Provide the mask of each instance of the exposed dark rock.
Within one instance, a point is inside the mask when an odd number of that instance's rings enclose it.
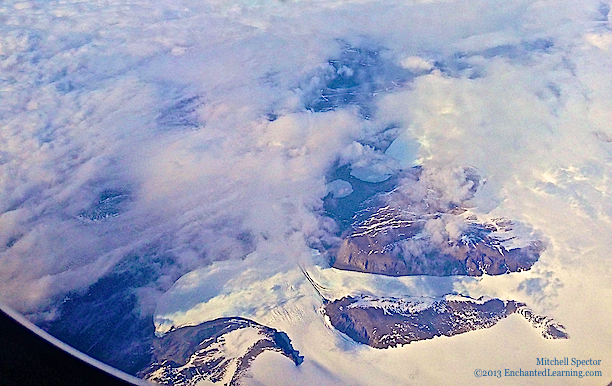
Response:
[[[222,318],[206,322],[196,326],[189,326],[175,329],[153,342],[153,358],[151,364],[138,374],[143,378],[164,385],[194,385],[203,380],[234,385],[240,384],[240,380],[254,359],[264,351],[278,352],[290,359],[297,365],[303,363],[303,357],[292,347],[289,337],[284,333],[247,319],[235,317],[236,318]]]
[[[80,220],[87,222],[95,222],[119,216],[125,209],[126,204],[129,203],[130,199],[129,195],[124,192],[117,190],[106,190],[101,193],[98,202],[89,209],[89,210],[82,213],[77,216]]]
[[[543,337],[555,339],[568,337],[561,326],[549,318],[536,315],[522,303],[497,299],[473,299],[468,297],[453,295],[448,295],[440,299],[428,298],[413,298],[401,299],[395,298],[347,297],[325,304],[324,310],[333,326],[357,342],[376,348],[387,348],[427,339],[431,339],[437,336],[451,336],[478,329],[488,328],[494,325],[500,320],[513,313],[518,312],[531,322],[537,328],[541,329]]]
[[[524,304],[522,304],[518,307],[516,312],[523,316],[526,320],[530,322],[534,328],[540,330],[543,337],[549,339],[566,339],[570,336],[563,331],[564,327],[555,322],[550,317],[535,314],[531,309]]]
[[[464,192],[462,196],[455,200],[449,199],[444,191],[430,186],[423,179],[421,170],[412,171],[402,182],[406,188],[380,194],[364,203],[366,207],[355,214],[352,226],[343,235],[341,243],[330,250],[332,266],[339,269],[396,276],[415,275],[449,276],[454,275],[480,276],[484,274],[494,275],[527,270],[537,261],[544,248],[543,243],[535,239],[518,248],[507,247],[505,243],[514,237],[504,237],[512,228],[512,221],[497,218],[493,222],[483,223],[464,215],[463,203],[470,199],[481,184],[475,172],[466,169],[460,176],[463,180],[454,189]],[[454,227],[454,233],[447,230]]]
[[[154,336],[154,327],[152,315],[141,316],[138,310],[138,302],[134,286],[138,283],[139,278],[127,273],[109,275],[101,279],[89,288],[85,294],[71,294],[60,307],[61,318],[41,326],[51,334],[75,348],[94,358],[133,375],[150,361],[150,348]]]
[[[485,236],[473,242],[473,229],[466,232],[460,240],[447,240],[445,244],[441,245],[432,242],[422,234],[426,219],[411,220],[394,219],[394,224],[385,223],[386,228],[379,231],[362,231],[361,227],[343,240],[335,255],[333,267],[340,269],[394,276],[419,275],[445,276],[458,275],[480,276],[484,274],[494,275],[527,270],[537,261],[544,248],[541,242],[535,241],[522,248],[506,249],[496,238]]]
[[[345,197],[337,198],[330,194],[324,198],[324,208],[327,216],[331,217],[337,223],[340,232],[344,232],[349,229],[355,220],[354,215],[362,209],[365,202],[380,193],[390,192],[398,184],[397,177],[393,176],[389,179],[385,181],[377,183],[366,182],[358,179],[351,175],[351,169],[349,165],[336,168],[328,177],[329,181],[341,179],[350,183],[353,189],[352,193]]]
[[[82,292],[72,292],[65,297],[58,310],[61,316],[55,320],[39,325],[46,331],[75,348],[92,357],[132,375],[150,363],[152,343],[155,337],[155,330],[152,313],[143,312],[139,304],[138,293],[139,289],[150,285],[162,275],[171,275],[174,269],[172,257],[159,252],[155,246],[143,251],[139,251],[129,254],[106,275]]]
[[[350,105],[358,106],[366,119],[371,113],[371,101],[377,94],[390,91],[414,78],[414,74],[380,55],[385,50],[363,47],[359,47],[343,44],[342,51],[338,58],[331,59],[326,63],[321,65],[320,69],[302,85],[303,101],[306,109],[317,112],[334,110],[340,107]]]

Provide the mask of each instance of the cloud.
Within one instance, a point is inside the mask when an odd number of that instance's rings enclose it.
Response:
[[[402,59],[401,63],[402,67],[416,72],[427,72],[433,68],[433,64],[429,61],[427,61],[422,58],[415,56],[410,56]]]

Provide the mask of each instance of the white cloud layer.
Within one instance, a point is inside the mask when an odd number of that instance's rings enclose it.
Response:
[[[0,300],[35,320],[57,317],[53,311],[68,292],[87,288],[132,252],[153,246],[174,259],[173,271],[142,290],[142,309],[155,310],[160,325],[197,323],[216,316],[246,316],[287,332],[306,359],[302,369],[287,368],[267,353],[255,361],[253,384],[279,384],[288,376],[298,384],[472,384],[474,368],[534,367],[536,356],[564,356],[612,360],[612,335],[606,315],[612,310],[611,264],[612,188],[612,34],[608,19],[610,4],[599,0],[433,1],[236,1],[5,1],[0,4]],[[321,217],[322,199],[330,190],[326,175],[334,165],[352,165],[355,176],[375,180],[419,162],[452,201],[464,194],[453,175],[461,167],[474,167],[488,181],[472,200],[474,213],[487,217],[507,217],[530,225],[546,238],[549,247],[530,271],[486,278],[389,278],[330,270],[310,254],[307,240],[333,233],[333,225]],[[491,329],[384,351],[358,346],[327,327],[317,309],[321,302],[297,267],[299,262],[335,297],[352,294],[433,296],[455,290],[471,296],[489,295],[526,302],[538,313],[550,315],[566,326],[572,339],[564,342],[547,342],[513,316]],[[366,82],[345,95],[332,95],[335,85],[357,78]],[[431,224],[431,234],[458,235],[458,223]],[[388,149],[376,144],[390,127],[401,138]],[[608,365],[603,371],[602,384],[612,379]],[[277,378],[266,366],[282,366]],[[534,384],[553,384],[551,379],[533,379]],[[584,379],[563,379],[569,384],[584,384]]]

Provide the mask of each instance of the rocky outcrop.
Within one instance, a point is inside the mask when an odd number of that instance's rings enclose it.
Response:
[[[494,275],[527,270],[537,261],[544,248],[543,243],[537,240],[532,241],[521,247],[507,248],[504,244],[503,234],[511,229],[511,221],[496,218],[497,222],[480,223],[461,214],[465,211],[460,208],[454,208],[446,212],[420,213],[414,208],[403,209],[397,204],[370,209],[373,213],[365,219],[355,224],[333,253],[332,266],[339,269],[395,276],[418,275],[444,276],[459,275],[480,276],[484,274]],[[446,231],[450,223],[456,230],[453,235]],[[443,230],[437,232],[436,227]]]
[[[521,315],[534,326],[533,327],[540,331],[543,337],[549,339],[567,339],[568,335],[564,331],[564,327],[549,317],[535,314],[531,309],[524,304],[521,304],[517,309],[517,313]]]
[[[155,340],[153,347],[153,359],[151,364],[138,375],[143,378],[159,384],[188,386],[195,385],[204,380],[231,385],[239,385],[241,379],[254,359],[264,351],[272,351],[280,353],[290,359],[297,365],[302,364],[303,358],[292,346],[289,337],[284,333],[247,319],[237,318],[221,318],[198,325],[178,328]]]
[[[513,221],[501,218],[479,220],[475,213],[469,214],[466,208],[473,207],[472,199],[480,187],[484,185],[476,170],[469,168],[459,168],[444,170],[416,167],[401,173],[385,184],[369,184],[361,195],[356,194],[359,190],[343,198],[325,197],[326,214],[334,220],[338,227],[337,240],[312,245],[328,254],[331,265],[339,269],[394,276],[421,275],[441,276],[460,275],[478,276],[483,275],[496,275],[530,269],[544,250],[544,244],[530,235],[524,240],[512,233]]]
[[[500,320],[513,313],[517,312],[524,316],[542,331],[544,337],[555,339],[568,337],[561,326],[549,318],[537,316],[522,303],[489,298],[475,299],[457,295],[447,295],[441,298],[375,298],[367,296],[355,297],[347,297],[328,303],[324,306],[324,311],[333,327],[344,333],[357,342],[376,348],[387,348],[427,339],[431,339],[437,336],[451,336],[479,329],[492,327]],[[533,320],[542,322],[538,325],[534,324]]]

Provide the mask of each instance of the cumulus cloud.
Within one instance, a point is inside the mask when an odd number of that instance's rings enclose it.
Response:
[[[478,191],[485,184],[486,180],[480,176],[476,170],[471,168],[432,166],[428,168],[420,168],[400,179],[398,185],[393,194],[388,196],[387,200],[394,206],[402,206],[409,205],[417,214],[432,214],[440,212],[444,213],[456,208],[473,206],[471,200]]]
[[[401,60],[401,67],[417,72],[426,72],[430,70],[434,67],[431,61],[423,60],[425,59],[415,56],[410,56]]]

